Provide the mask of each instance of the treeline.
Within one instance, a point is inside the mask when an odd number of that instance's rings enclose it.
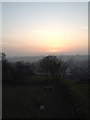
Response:
[[[2,53],[2,82],[5,83],[9,82],[12,83],[12,82],[16,83],[14,82],[19,83],[23,83],[28,77],[32,77],[34,74],[33,64],[27,63],[22,62],[24,61],[19,61],[15,63],[9,62],[6,58],[6,57],[5,53]]]
[[[47,56],[42,59],[39,61],[35,63],[32,63],[20,61],[13,63],[8,61],[6,57],[5,53],[2,53],[2,79],[3,83],[8,82],[21,83],[25,82],[28,78],[31,79],[32,77],[33,76],[37,74],[42,75],[46,75],[47,77],[50,76],[55,79],[56,78],[60,79],[64,79],[67,77],[65,76],[70,76],[70,80],[71,78],[74,79],[79,79],[79,80],[83,78],[86,79],[87,79],[88,74],[88,70],[85,66],[80,68],[80,66],[76,66],[74,63],[74,60],[70,59],[66,60],[61,57],[59,60],[56,56]]]

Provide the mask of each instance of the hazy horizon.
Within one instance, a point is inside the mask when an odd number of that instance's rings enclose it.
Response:
[[[61,54],[66,55],[71,54],[69,55],[78,54],[83,55],[88,54],[88,3],[78,2],[73,3],[73,2],[67,3],[69,2],[60,3],[50,2],[52,3],[46,2],[45,3],[39,2],[32,2],[26,3],[20,2],[22,3],[17,2],[13,3],[9,2],[10,3],[2,3],[2,27],[3,25],[2,32],[2,37],[3,41],[2,42],[3,50],[6,54],[6,55],[11,57],[14,56],[35,56],[54,55]]]
[[[9,56],[6,54],[7,59],[8,58],[12,58],[17,57],[17,58],[30,57],[39,57],[52,56],[58,56],[56,57],[63,56],[80,56],[78,57],[83,56],[88,56],[88,54],[52,54],[42,55],[44,54],[40,55],[31,55],[33,56],[29,55],[20,55],[16,56],[18,55],[13,56],[15,55]]]

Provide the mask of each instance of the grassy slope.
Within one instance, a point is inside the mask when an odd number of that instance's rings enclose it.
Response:
[[[56,112],[58,111],[58,106],[56,98],[56,96],[53,91],[50,91],[46,92],[42,87],[42,85],[38,86],[40,85],[21,84],[23,85],[3,85],[3,107],[2,105],[3,110],[2,110],[4,114],[3,113],[4,117],[24,117],[26,118],[38,116],[36,117],[55,117],[60,113]],[[87,94],[88,89],[88,85],[84,84],[78,84],[75,82],[71,80],[62,80],[61,82],[65,85],[69,87],[70,91],[70,93],[69,93],[72,98],[72,102],[73,100],[77,105],[78,103],[78,109],[81,109],[86,115],[88,112],[88,92]],[[46,77],[42,76],[34,76],[32,79],[32,81],[41,81],[46,80]],[[67,114],[68,108],[67,106],[67,111],[65,112],[67,104],[68,103],[66,101],[64,106],[65,106],[63,114],[62,112],[61,115],[62,116],[68,115]],[[62,106],[62,97],[61,95],[59,99],[57,97],[60,106]],[[40,105],[45,105],[45,109],[44,112],[40,110]],[[67,101],[67,99],[67,98],[64,100]],[[61,113],[62,111],[62,107],[61,109]],[[57,113],[59,113],[58,114],[54,114]],[[69,103],[68,104],[69,106]]]
[[[55,107],[56,103],[55,105],[55,95],[51,92],[47,92],[43,90],[40,86],[36,86],[22,85],[4,85],[3,88],[3,107],[2,105],[3,111],[2,109],[4,117],[10,117],[15,118],[20,117],[21,119],[21,117],[25,118],[34,117],[55,117],[56,108]],[[44,105],[45,107],[44,114],[40,109],[40,105]]]
[[[70,95],[72,98],[72,99],[76,104],[78,109],[84,113],[88,116],[88,84],[80,84],[72,80],[62,80],[62,83],[65,83],[63,84],[69,87]]]

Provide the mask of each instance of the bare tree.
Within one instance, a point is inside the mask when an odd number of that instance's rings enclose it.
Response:
[[[44,72],[48,75],[55,76],[57,73],[59,69],[58,62],[58,60],[56,56],[46,56],[48,57],[44,57],[44,58],[40,60],[40,67],[42,70]]]
[[[63,78],[65,75],[68,68],[72,61],[71,59],[67,60],[65,60],[61,57],[59,60],[56,56],[46,56],[48,57],[44,57],[44,58],[40,60],[40,66],[43,72],[44,72],[48,75],[54,76],[58,76],[59,78]]]

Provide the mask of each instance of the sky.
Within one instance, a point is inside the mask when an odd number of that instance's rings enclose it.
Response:
[[[3,2],[2,5],[2,44],[3,52],[5,52],[7,56],[35,56],[39,55],[58,54],[88,54],[88,3],[82,2],[32,2]]]

